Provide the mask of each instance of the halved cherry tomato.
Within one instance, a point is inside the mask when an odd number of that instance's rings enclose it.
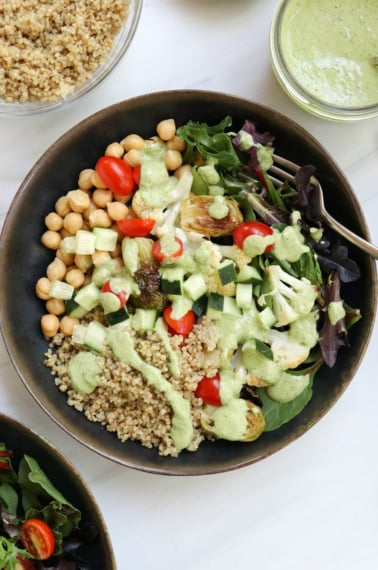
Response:
[[[214,406],[221,406],[222,404],[220,396],[220,376],[221,375],[217,374],[213,377],[205,377],[200,380],[198,384],[195,392],[195,396],[202,399],[204,403]]]
[[[140,185],[141,167],[141,165],[138,165],[133,168],[133,176],[135,184],[138,186]]]
[[[248,237],[253,235],[265,237],[273,234],[273,231],[271,227],[264,223],[259,221],[251,221],[247,222],[244,222],[238,225],[233,232],[233,241],[238,247],[242,249],[244,240]],[[272,250],[275,244],[270,244],[265,248],[264,252],[266,253]]]
[[[21,526],[21,532],[20,537],[25,549],[37,560],[45,560],[51,557],[55,549],[55,540],[53,532],[48,524],[46,524],[43,520],[35,518],[29,518]]]
[[[117,291],[112,288],[111,280],[109,280],[105,282],[106,283],[102,286],[101,291],[103,293],[108,293],[112,294],[118,299],[119,303],[119,309],[123,308],[126,303],[128,299],[129,295],[126,290],[121,290]]]
[[[152,248],[152,252],[154,256],[157,261],[161,262],[168,258],[176,258],[181,256],[183,252],[183,243],[179,238],[175,237],[175,241],[177,245],[177,250],[169,255],[168,256],[163,253],[162,253],[160,240],[156,240],[153,244]]]
[[[15,566],[15,570],[36,570],[36,567],[34,563],[31,559],[23,557],[19,555],[18,554],[17,559]]]
[[[184,336],[188,335],[192,329],[195,323],[195,313],[190,309],[184,316],[179,319],[172,319],[171,315],[172,311],[172,306],[168,305],[163,312],[163,316],[169,328],[175,333]]]
[[[121,195],[128,195],[135,189],[135,182],[132,167],[126,162],[120,158],[112,156],[103,156],[98,159],[96,166],[96,170],[101,180],[113,193]]]
[[[142,237],[146,236],[150,234],[155,224],[155,220],[148,218],[126,218],[128,219],[118,220],[117,223],[118,229],[125,235],[129,237]]]

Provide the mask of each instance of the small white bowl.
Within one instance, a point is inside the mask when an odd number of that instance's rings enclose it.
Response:
[[[91,91],[101,83],[111,72],[121,59],[127,50],[134,36],[139,20],[142,8],[143,0],[130,0],[128,8],[128,16],[119,34],[115,37],[113,46],[107,57],[94,72],[92,76],[86,81],[78,86],[71,92],[65,96],[59,99],[51,101],[42,101],[19,103],[20,102],[9,103],[0,99],[0,118],[12,118],[25,117],[53,110],[59,109],[72,103]]]
[[[272,22],[270,36],[271,59],[274,73],[283,90],[300,106],[315,115],[326,119],[348,122],[371,118],[378,115],[378,66],[376,62],[378,42],[377,28],[374,24],[374,12],[378,7],[372,0],[360,0],[356,2],[329,2],[325,0],[315,3],[310,0],[281,0],[276,9]]]

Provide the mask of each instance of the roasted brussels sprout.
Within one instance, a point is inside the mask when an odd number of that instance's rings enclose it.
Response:
[[[207,237],[214,237],[232,234],[233,230],[243,221],[243,217],[241,211],[237,202],[231,198],[224,197],[224,202],[228,209],[228,214],[220,219],[213,217],[209,214],[209,208],[214,202],[216,197],[208,195],[195,195],[192,193],[182,204],[180,215],[180,221],[182,229],[186,231],[193,231],[201,234]]]

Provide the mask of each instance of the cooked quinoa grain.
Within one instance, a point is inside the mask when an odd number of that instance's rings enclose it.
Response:
[[[106,58],[113,45],[114,39],[120,30],[128,15],[129,0],[48,0],[14,0],[10,2],[0,1],[0,98],[6,102],[19,102],[54,101],[66,96],[91,77],[94,72]]]
[[[172,410],[164,396],[148,383],[141,373],[133,369],[127,364],[115,359],[110,349],[102,355],[105,359],[105,365],[99,386],[90,394],[80,394],[72,388],[67,369],[70,358],[84,347],[72,343],[72,337],[65,337],[59,333],[52,340],[45,356],[44,364],[50,368],[58,388],[66,394],[68,404],[84,414],[89,421],[101,423],[109,432],[114,432],[120,441],[135,440],[149,448],[156,447],[160,455],[176,457],[178,453],[171,438]],[[210,437],[201,429],[200,416],[203,402],[194,396],[197,383],[204,376],[214,376],[219,368],[219,354],[216,346],[219,334],[215,325],[205,316],[196,324],[184,343],[181,335],[170,336],[171,345],[179,357],[180,374],[178,378],[171,375],[169,367],[169,357],[159,334],[153,331],[142,334],[130,330],[137,351],[146,362],[160,369],[161,373],[171,382],[174,389],[190,401],[194,432],[188,451],[195,451],[203,440]],[[100,318],[99,312],[87,315],[87,319]]]

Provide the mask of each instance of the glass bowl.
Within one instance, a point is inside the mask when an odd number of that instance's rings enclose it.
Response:
[[[378,36],[377,27],[372,24],[378,16],[378,6],[375,0],[345,1],[330,2],[321,0],[315,3],[310,0],[281,0],[275,10],[270,33],[270,49],[273,70],[283,90],[300,106],[315,115],[327,119],[346,122],[370,118],[378,115],[378,64],[376,48],[378,44]]]
[[[113,45],[106,58],[93,73],[89,79],[79,85],[72,91],[66,95],[58,99],[49,101],[37,101],[21,103],[19,102],[6,102],[0,98],[0,118],[10,118],[25,117],[61,108],[77,100],[98,86],[111,72],[121,59],[127,50],[134,36],[139,20],[142,8],[143,0],[130,0],[128,8],[128,15],[122,28],[118,34],[114,39]]]

